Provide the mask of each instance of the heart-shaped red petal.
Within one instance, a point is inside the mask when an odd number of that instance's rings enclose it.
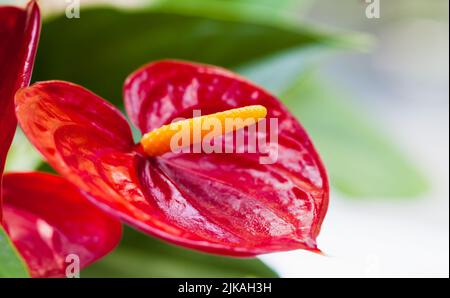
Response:
[[[89,202],[73,185],[61,178],[53,175],[34,172],[36,173],[23,173],[5,174],[3,186],[4,210],[4,226],[11,239],[26,262],[32,277],[61,277],[65,276],[68,265],[81,266],[77,269],[83,268],[110,252],[117,245],[121,238],[121,225],[119,221],[110,217]]]
[[[263,105],[268,109],[267,119],[277,119],[278,127],[276,132],[278,147],[275,164],[261,164],[260,158],[268,154],[261,154],[253,143],[244,144],[250,153],[228,154],[170,154],[161,159],[158,166],[192,205],[199,209],[204,216],[238,238],[239,245],[259,248],[261,252],[297,248],[316,249],[315,239],[319,232],[328,204],[328,182],[324,167],[306,132],[294,117],[280,101],[266,91],[233,73],[218,67],[170,60],[149,64],[130,75],[125,84],[124,94],[127,111],[134,124],[144,133],[169,123],[178,117],[191,118],[193,110],[200,110],[203,115],[251,105]],[[149,182],[148,189],[156,196],[159,191],[153,183]],[[140,174],[143,181],[147,181],[150,175],[145,172]],[[270,140],[268,124],[263,139]],[[236,142],[228,142],[236,153]],[[236,137],[236,135],[226,135],[224,139]],[[249,136],[248,131],[244,131],[244,139]]]

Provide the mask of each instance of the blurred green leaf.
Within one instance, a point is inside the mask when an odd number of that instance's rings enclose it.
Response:
[[[429,188],[426,180],[404,153],[400,152],[389,138],[381,133],[362,111],[348,101],[348,96],[338,90],[325,81],[316,79],[312,76],[304,76],[280,96],[293,113],[294,113],[309,132],[324,160],[329,172],[331,183],[339,190],[352,197],[370,197],[381,198],[390,197],[407,198],[416,196],[424,192]]]
[[[69,19],[63,16],[50,19],[44,24],[34,74],[34,80],[60,79],[78,83],[120,106],[122,101],[122,86],[125,78],[133,71],[144,64],[155,60],[167,58],[183,59],[218,65],[230,68],[236,68],[243,64],[258,60],[278,52],[296,48],[321,45],[325,46],[345,44],[351,40],[312,31],[307,28],[298,28],[294,26],[266,25],[236,20],[228,20],[226,15],[223,19],[155,11],[155,7],[149,10],[127,11],[105,8],[82,10],[80,19]]]
[[[27,269],[24,262],[21,257],[12,244],[8,236],[4,230],[2,226],[0,226],[0,278],[4,277],[13,278],[20,278],[29,277]]]
[[[159,0],[157,1],[151,1],[151,7],[170,12],[180,12],[184,14],[190,14],[201,15],[207,17],[215,17],[246,21],[259,21],[263,23],[283,23],[289,20],[295,20],[299,18],[299,15],[307,11],[307,7],[313,0]]]
[[[322,60],[334,53],[336,49],[324,47],[317,45],[312,45],[310,46],[304,46],[283,51],[256,61],[248,63],[238,67],[236,71],[245,77],[251,80],[274,94],[279,95],[292,86],[298,79],[301,74],[308,71],[313,67],[317,65],[318,60]]]
[[[112,253],[102,260],[88,267],[81,272],[81,277],[121,277],[125,276],[130,277],[176,277],[183,278],[206,277],[210,278],[221,277],[225,278],[240,277],[278,277],[275,273],[260,261],[257,259],[240,259],[217,256],[196,252],[171,245],[147,236],[130,228],[125,228],[123,240],[117,249]]]
[[[309,0],[220,0],[218,1],[225,2],[233,2],[246,3],[250,4],[263,6],[278,10],[282,10],[294,7],[297,7],[305,3],[305,2],[309,2]]]

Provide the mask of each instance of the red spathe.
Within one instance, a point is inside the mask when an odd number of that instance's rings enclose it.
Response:
[[[1,200],[1,182],[7,153],[13,138],[17,123],[14,111],[14,94],[20,88],[29,84],[38,42],[40,30],[40,14],[39,9],[36,3],[33,1],[28,4],[25,10],[17,7],[7,6],[0,6],[0,110],[1,114],[0,119],[0,223],[2,219]]]
[[[71,255],[76,256],[80,270],[110,252],[119,243],[122,233],[121,223],[94,206],[72,185],[62,178],[49,174],[33,172],[35,173],[23,173],[5,174],[3,186],[4,212],[4,226],[12,241],[19,251],[26,262],[32,277],[65,277],[67,265],[74,264]]]

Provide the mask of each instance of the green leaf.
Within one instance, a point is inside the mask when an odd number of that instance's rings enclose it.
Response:
[[[285,103],[298,118],[308,131],[317,147],[328,169],[331,183],[340,191],[351,197],[396,198],[403,198],[414,197],[428,190],[428,182],[413,164],[394,144],[388,137],[377,129],[375,122],[369,120],[362,110],[355,107],[355,104],[348,101],[348,96],[338,90],[325,81],[316,79],[312,76],[304,76],[281,96]]]
[[[248,63],[238,67],[236,71],[245,77],[268,90],[274,94],[280,95],[295,83],[300,75],[318,64],[318,60],[322,60],[335,52],[335,49],[331,48],[323,47],[319,45],[313,45],[295,48],[283,51],[257,61]]]
[[[121,106],[122,101],[122,88],[124,80],[132,71],[151,61],[167,58],[183,59],[218,65],[230,68],[236,68],[240,66],[286,50],[314,45],[326,46],[348,44],[349,40],[331,35],[316,32],[304,27],[300,28],[293,26],[260,24],[235,19],[231,21],[226,13],[221,18],[215,18],[213,13],[208,17],[191,14],[172,13],[159,11],[155,8],[136,11],[125,11],[107,8],[81,10],[82,17],[78,19],[69,19],[63,16],[50,19],[44,24],[34,74],[34,80],[60,79],[80,84]],[[217,15],[220,11],[210,9]]]
[[[259,21],[266,24],[275,23],[283,23],[287,20],[293,21],[299,18],[299,14],[306,12],[308,6],[312,0],[161,0],[157,1],[151,1],[151,7],[169,12],[180,12],[184,14],[190,14],[201,15],[207,17],[217,17],[222,18],[224,17],[246,21]]]
[[[0,225],[0,278],[4,277],[13,278],[20,278],[29,277],[29,275],[25,264],[21,257],[14,247],[4,229]]]
[[[219,0],[219,2],[228,2],[226,3],[233,2],[251,4],[258,6],[264,6],[272,9],[279,10],[283,10],[294,7],[298,7],[306,2],[310,2],[307,0]],[[186,0],[182,0],[180,1],[184,1]],[[179,1],[181,0],[176,0]]]
[[[221,277],[228,278],[237,277],[278,277],[274,272],[257,259],[240,259],[223,257],[200,253],[174,246],[155,239],[129,228],[125,228],[124,238],[118,248],[112,253],[102,260],[81,271],[81,277],[170,277],[168,278],[176,277],[183,278],[206,277],[210,278]]]

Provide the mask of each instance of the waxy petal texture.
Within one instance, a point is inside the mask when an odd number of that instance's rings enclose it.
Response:
[[[256,144],[246,143],[246,149],[252,148],[254,153],[224,154],[169,154],[160,159],[159,167],[174,183],[184,198],[206,218],[209,223],[218,225],[225,238],[236,240],[239,245],[254,247],[253,251],[263,252],[299,248],[316,249],[315,239],[319,232],[328,204],[328,183],[326,173],[318,155],[305,131],[291,113],[271,94],[235,74],[221,68],[178,61],[161,61],[143,67],[130,76],[125,83],[124,94],[127,111],[134,124],[144,133],[168,123],[179,117],[191,118],[193,110],[200,110],[203,115],[241,107],[259,104],[267,107],[267,119],[274,119],[278,120],[276,162],[272,164],[261,164],[261,158],[268,154],[259,152]],[[267,124],[266,133],[258,131],[260,138],[268,141],[271,125]],[[141,181],[147,181],[151,175],[145,171],[141,173]],[[155,185],[147,187],[156,196],[160,190],[155,190]],[[226,141],[237,135],[229,134],[222,139]],[[226,144],[231,144],[236,153],[236,143],[231,141]],[[244,131],[245,140],[249,135],[248,131]]]
[[[78,86],[63,82],[43,82],[21,90],[16,95],[17,114],[21,126],[30,140],[57,171],[85,192],[94,203],[143,231],[174,243],[208,252],[238,256],[249,256],[265,253],[299,248],[318,250],[315,241],[328,205],[328,183],[324,168],[305,131],[279,101],[260,88],[227,71],[214,67],[174,61],[164,61],[144,67],[129,78],[125,86],[125,101],[131,118],[143,132],[159,127],[178,117],[192,117],[192,109],[200,109],[205,114],[253,104],[262,104],[269,110],[269,117],[278,118],[279,154],[275,164],[259,164],[260,153],[230,154],[168,154],[153,159],[143,155],[139,146],[135,146],[125,120],[114,107],[97,96]]]
[[[4,226],[14,244],[20,252],[28,266],[32,277],[65,277],[67,266],[78,261],[75,257],[79,257],[79,266],[83,268],[110,252],[117,245],[121,238],[121,225],[119,221],[110,217],[89,202],[73,185],[61,178],[53,175],[41,173],[17,173],[13,174],[5,174],[3,186],[4,210]]]
[[[1,111],[0,123],[0,223],[2,218],[1,203],[1,181],[7,153],[14,135],[17,123],[14,111],[14,94],[20,88],[29,84],[40,31],[40,14],[36,3],[32,0],[25,10],[20,8],[7,6],[0,7],[0,113]]]

